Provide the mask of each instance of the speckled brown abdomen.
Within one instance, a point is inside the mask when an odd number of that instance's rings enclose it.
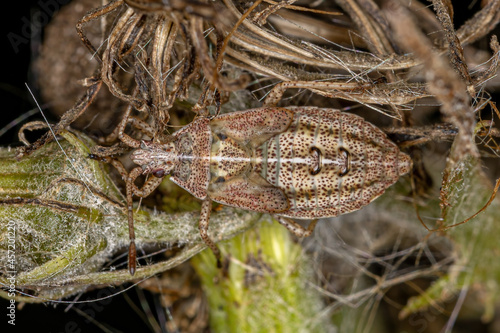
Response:
[[[411,168],[411,160],[409,156],[399,151],[398,147],[379,129],[358,116],[331,109],[307,108],[289,108],[294,114],[293,121],[287,130],[272,137],[260,147],[256,149],[256,171],[272,185],[283,190],[289,201],[290,209],[278,215],[292,218],[307,219],[336,216],[354,211],[368,204],[380,195],[402,175],[407,173]]]

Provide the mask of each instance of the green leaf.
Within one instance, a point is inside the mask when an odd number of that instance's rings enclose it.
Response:
[[[329,317],[322,313],[321,295],[312,286],[314,279],[309,257],[304,253],[300,245],[294,242],[288,230],[276,222],[272,223],[262,222],[260,226],[219,245],[225,262],[223,269],[217,269],[215,258],[211,252],[206,251],[195,257],[191,261],[202,280],[204,290],[209,300],[211,330],[215,332],[323,332],[327,331]]]

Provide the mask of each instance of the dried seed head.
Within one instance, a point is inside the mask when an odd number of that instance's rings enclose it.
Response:
[[[152,142],[143,141],[141,144],[141,148],[134,151],[131,156],[133,162],[142,167],[144,174],[151,173],[157,177],[161,177],[171,172],[172,168],[179,162],[179,157],[176,149],[174,143],[161,144]]]

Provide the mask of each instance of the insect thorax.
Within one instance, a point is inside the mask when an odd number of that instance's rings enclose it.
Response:
[[[248,172],[251,167],[251,152],[250,148],[243,144],[239,143],[232,138],[220,133],[214,133],[211,150],[211,164],[210,162],[211,180],[212,183],[224,182],[236,176],[239,176]]]
[[[174,134],[176,147],[179,159],[172,172],[170,179],[200,199],[205,199],[207,195],[207,191],[210,174],[210,165],[209,163],[210,149],[212,142],[212,137],[208,118],[198,118],[190,124],[185,127]]]

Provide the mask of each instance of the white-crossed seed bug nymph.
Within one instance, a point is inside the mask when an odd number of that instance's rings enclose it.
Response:
[[[199,225],[201,237],[219,259],[220,255],[217,246],[208,236],[208,225],[212,201],[249,210],[273,214],[277,220],[295,234],[302,237],[311,235],[318,218],[337,216],[357,210],[371,202],[379,196],[402,175],[408,173],[412,166],[412,161],[379,129],[358,116],[333,109],[324,109],[313,107],[264,107],[221,115],[211,119],[201,117],[173,134],[168,143],[140,142],[123,133],[129,112],[120,126],[120,139],[136,149],[131,158],[138,166],[127,175],[124,167],[114,163],[127,181],[127,197],[131,245],[129,253],[129,267],[132,274],[135,270],[135,248],[133,226],[132,199],[133,194],[143,197],[149,195],[159,184],[164,175],[171,174],[170,179],[203,201]],[[140,190],[135,186],[134,181],[142,173],[154,174]],[[290,218],[313,220],[307,229]]]

